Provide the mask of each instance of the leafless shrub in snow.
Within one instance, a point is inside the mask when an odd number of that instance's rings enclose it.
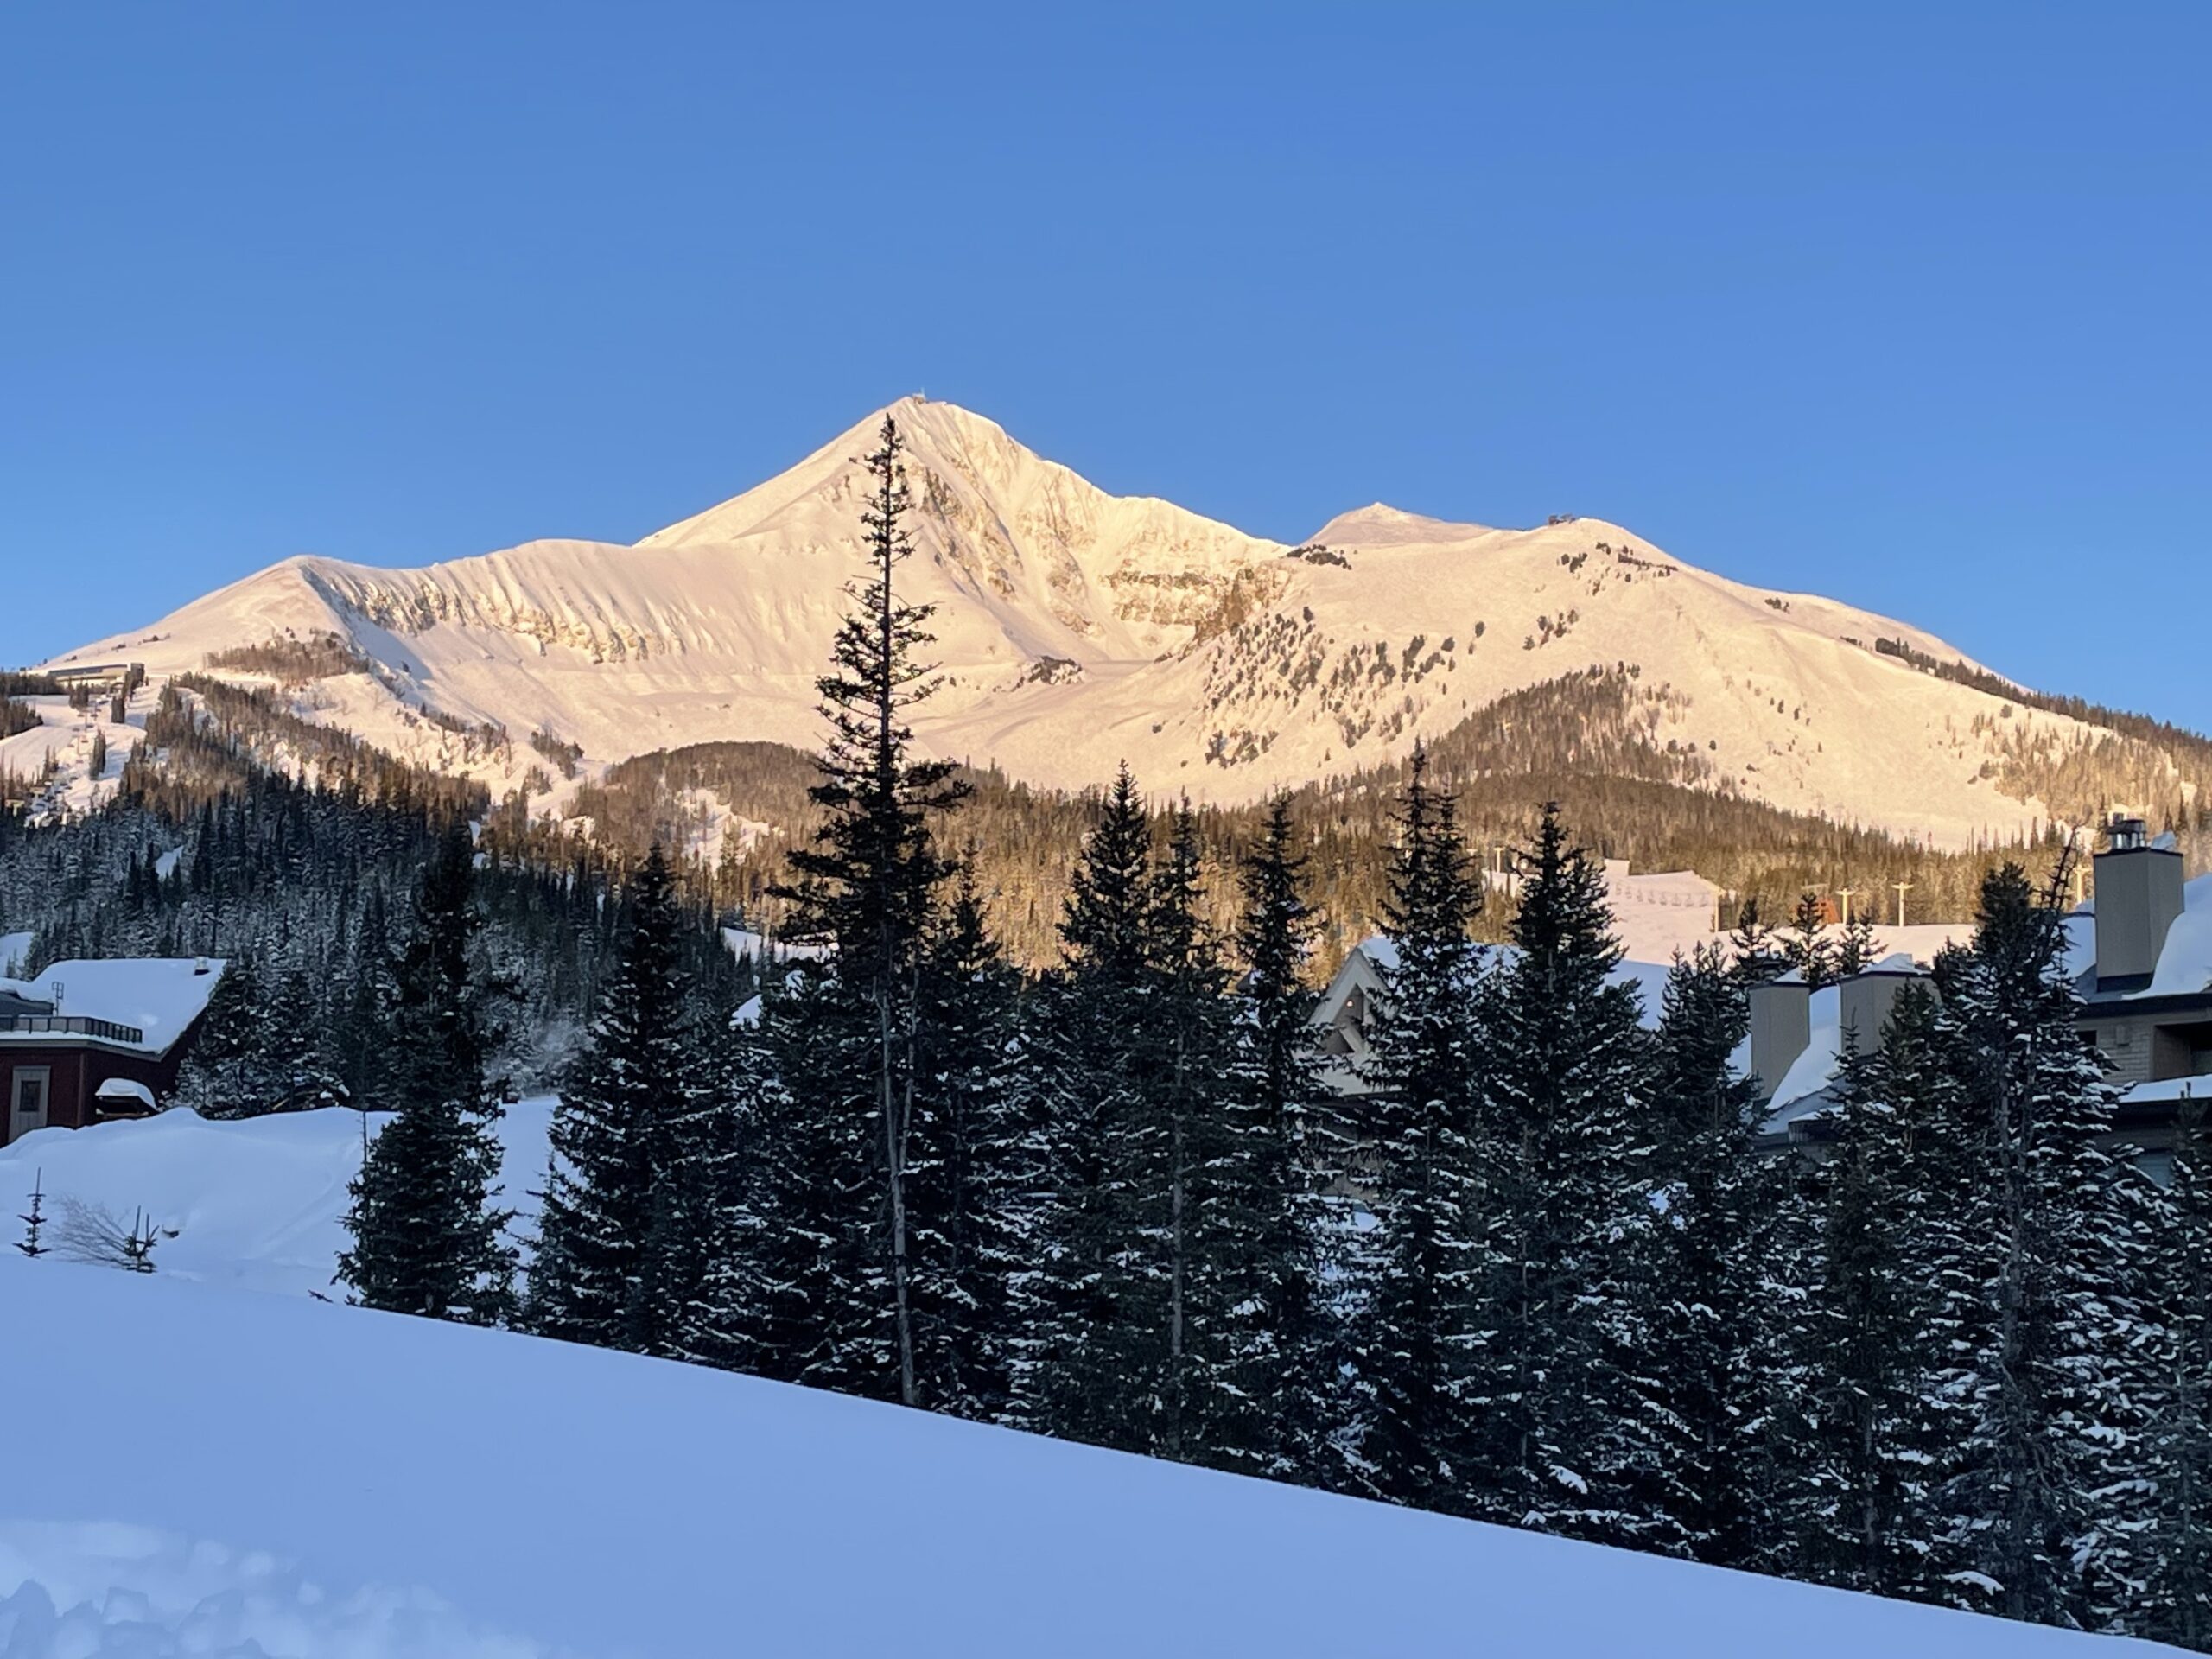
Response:
[[[64,1195],[56,1198],[60,1215],[54,1227],[54,1251],[67,1260],[149,1273],[154,1271],[153,1251],[159,1243],[178,1237],[178,1229],[160,1229],[143,1211],[136,1212],[129,1225],[104,1206]]]

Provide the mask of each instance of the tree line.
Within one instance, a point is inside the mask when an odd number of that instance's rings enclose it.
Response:
[[[1732,1057],[1745,1038],[1749,987],[1785,963],[1761,936],[1677,961],[1650,1029],[1610,935],[1601,870],[1553,805],[1528,836],[1507,951],[1477,942],[1484,899],[1456,796],[1416,757],[1392,801],[1382,974],[1351,1093],[1330,1088],[1310,969],[1319,926],[1308,840],[1282,800],[1225,872],[1186,807],[1156,819],[1126,771],[1103,795],[1058,910],[1054,959],[1034,975],[1013,966],[988,924],[973,859],[950,836],[969,802],[963,777],[913,753],[905,719],[926,690],[927,613],[897,598],[906,498],[895,428],[887,420],[864,513],[870,568],[820,688],[830,734],[812,791],[820,825],[778,891],[789,938],[820,946],[743,1001],[685,963],[686,910],[671,859],[651,849],[628,885],[588,1033],[563,1087],[538,1225],[524,1261],[501,1194],[473,855],[455,834],[426,875],[397,965],[391,1121],[353,1183],[343,1280],[369,1306],[522,1328],[1477,1518],[1854,1588],[2211,1648],[2212,1142],[2187,1107],[2168,1182],[2152,1182],[2111,1141],[2113,1095],[2075,1031],[2075,994],[2063,970],[2065,859],[2040,888],[2012,863],[1981,881],[1974,944],[1949,951],[1878,1033],[1852,1033],[1821,1158],[1770,1155]],[[1229,889],[1230,925],[1210,919],[1208,887]]]

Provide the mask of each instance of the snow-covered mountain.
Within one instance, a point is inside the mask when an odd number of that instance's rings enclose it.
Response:
[[[1294,550],[1150,498],[1114,498],[968,410],[912,397],[895,404],[916,506],[910,596],[933,603],[943,688],[916,723],[925,745],[1044,785],[1097,783],[1125,758],[1148,787],[1225,802],[1396,759],[1518,689],[1595,667],[1634,669],[1643,741],[1689,758],[1706,786],[1955,845],[2050,816],[2044,802],[2007,791],[1993,760],[1999,741],[2036,728],[2069,746],[2090,729],[1921,671],[1873,648],[1883,639],[1948,663],[1962,654],[1923,631],[1823,598],[1771,593],[1704,573],[1617,525],[1585,518],[1519,531],[1443,522],[1377,505],[1339,516]],[[882,420],[876,413],[767,482],[628,545],[552,540],[416,569],[389,569],[313,556],[292,558],[159,620],[66,654],[54,665],[143,661],[155,684],[248,647],[335,636],[341,655],[286,691],[302,711],[408,758],[475,772],[507,788],[537,760],[522,742],[535,730],[582,748],[584,772],[654,748],[740,737],[811,746],[818,734],[814,690],[856,561],[861,465]],[[452,728],[489,721],[514,735],[512,752],[486,753]],[[14,739],[0,762],[28,771],[53,732]],[[254,664],[234,656],[220,674],[251,680]]]

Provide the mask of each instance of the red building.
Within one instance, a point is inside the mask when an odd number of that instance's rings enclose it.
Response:
[[[126,958],[57,962],[33,980],[0,980],[0,1145],[45,1127],[78,1128],[116,1117],[143,1116],[160,1108],[175,1087],[179,1067],[202,1018],[224,964],[203,959]]]

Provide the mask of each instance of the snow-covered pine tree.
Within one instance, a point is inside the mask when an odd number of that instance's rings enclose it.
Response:
[[[1834,982],[1838,976],[1835,944],[1822,936],[1827,917],[1820,895],[1809,890],[1802,893],[1794,911],[1790,928],[1782,941],[1782,952],[1789,968],[1798,972],[1815,990]]]
[[[989,931],[972,862],[963,859],[956,872],[949,904],[931,929],[918,986],[918,1100],[929,1128],[909,1173],[916,1216],[915,1314],[924,1395],[936,1409],[982,1421],[1001,1421],[1009,1413],[1014,1342],[1013,1284],[1033,1261],[1031,1174],[1035,1159],[1015,1084],[1020,979]]]
[[[1625,1243],[1652,1225],[1643,1179],[1651,1138],[1649,1049],[1634,989],[1610,980],[1619,960],[1600,869],[1569,839],[1556,807],[1548,805],[1520,867],[1524,877],[1511,939],[1517,949],[1484,1000],[1484,1065],[1478,1116],[1484,1280],[1468,1401],[1480,1448],[1467,1474],[1486,1515],[1513,1523],[1619,1543],[1647,1542],[1658,1528],[1633,1508],[1632,1491],[1648,1483],[1654,1451],[1639,1421],[1631,1252]]]
[[[1229,1346],[1231,1287],[1222,1269],[1225,1199],[1215,1179],[1236,1155],[1224,1132],[1234,1041],[1221,944],[1205,921],[1201,855],[1196,816],[1185,800],[1173,815],[1166,854],[1154,876],[1147,920],[1148,1009],[1137,1058],[1150,1062],[1141,1095],[1147,1119],[1166,1145],[1164,1231],[1159,1240],[1159,1270],[1167,1289],[1165,1365],[1160,1382],[1159,1450],[1166,1457],[1212,1463],[1224,1462],[1235,1425],[1220,1421],[1237,1380]],[[1147,1172],[1148,1159],[1130,1170],[1133,1184]]]
[[[1959,1038],[1954,1052],[1968,1111],[1982,1122],[1986,1160],[1961,1230],[1970,1249],[1978,1236],[1990,1250],[1980,1329],[1962,1331],[1961,1363],[1942,1384],[1965,1405],[1968,1427],[1944,1484],[1954,1543],[1972,1564],[1955,1586],[1958,1599],[2036,1622],[2103,1624],[2106,1538],[2092,1497],[2126,1477],[2123,1448],[2144,1403],[2126,1397],[2130,1370],[2119,1360],[2143,1334],[2129,1288],[2139,1282],[2140,1219],[2118,1188],[2116,1160],[2100,1141],[2110,1130],[2112,1095],[2094,1052],[2078,1036],[2079,995],[2067,972],[2063,908],[2071,858],[2063,858],[2040,894],[2016,863],[1985,880],[1973,950],[1951,957],[1941,989]]]
[[[804,1276],[823,1261],[823,1252],[810,1249],[807,1231],[772,1216],[771,1205],[786,1189],[795,1141],[771,1128],[790,1122],[796,1115],[761,1035],[761,1008],[736,1004],[712,1008],[704,1047],[713,1156],[697,1172],[715,1196],[710,1253],[691,1303],[683,1311],[677,1356],[690,1362],[788,1380],[804,1372],[817,1327],[804,1301],[811,1287]],[[759,995],[782,995],[782,979],[772,973],[760,980]],[[810,1196],[802,1185],[796,1194],[804,1203]]]
[[[383,882],[368,883],[350,939],[342,995],[334,1000],[332,1044],[338,1078],[353,1103],[365,1108],[381,1106],[386,1075],[385,1048],[397,992],[390,925]]]
[[[1745,900],[1738,912],[1738,923],[1728,941],[1728,953],[1733,970],[1747,986],[1767,982],[1789,971],[1791,965],[1771,927],[1764,921],[1758,898],[1754,894]]]
[[[1421,1508],[1465,1511],[1474,1501],[1466,1444],[1475,1427],[1466,1372],[1483,1271],[1483,1213],[1473,1134],[1478,1064],[1477,998],[1482,957],[1470,933],[1482,905],[1452,797],[1428,784],[1427,753],[1416,747],[1400,805],[1385,915],[1389,950],[1370,1020],[1363,1141],[1355,1176],[1368,1191],[1372,1221],[1344,1262],[1357,1479],[1373,1495]]]
[[[180,1070],[175,1101],[206,1117],[232,1118],[257,1115],[273,1104],[270,1056],[272,1037],[269,993],[256,954],[239,950],[226,961],[213,987],[196,1036]]]
[[[445,833],[423,879],[410,938],[397,969],[386,1101],[396,1115],[374,1141],[349,1191],[352,1203],[345,1221],[352,1243],[340,1257],[338,1276],[366,1306],[475,1323],[493,1323],[512,1311],[514,1253],[505,1235],[511,1212],[496,1206],[502,1152],[494,1128],[502,1111],[499,1090],[485,1077],[485,1058],[493,1039],[473,955],[482,922],[473,893],[473,846],[467,826],[457,823]]]
[[[1851,918],[1836,944],[1833,965],[1835,980],[1847,979],[1876,964],[1882,958],[1885,946],[1876,936],[1872,918],[1863,912]],[[1874,1039],[1870,1036],[1867,1041],[1871,1048]]]
[[[1278,796],[1239,870],[1242,905],[1235,944],[1241,970],[1235,999],[1234,1064],[1222,1097],[1218,1149],[1201,1183],[1216,1265],[1211,1300],[1217,1310],[1209,1347],[1211,1368],[1200,1434],[1205,1459],[1231,1470],[1314,1485],[1342,1483],[1327,1438],[1336,1389],[1322,1251],[1328,1231],[1325,1188],[1331,1173],[1340,1170],[1334,1105],[1322,1081],[1315,992],[1307,981],[1319,920],[1304,894],[1307,863],[1286,799]]]
[[[1930,1474],[1957,1422],[1935,1384],[1938,1357],[1952,1349],[1963,1298],[1979,1298],[1981,1284],[1967,1281],[1974,1243],[1959,1230],[1971,1185],[1986,1179],[1947,1051],[1948,1032],[1932,994],[1911,984],[1902,989],[1885,1027],[1870,1045],[1849,1044],[1840,1077],[1831,1157],[1808,1170],[1800,1188],[1809,1208],[1814,1244],[1786,1301],[1794,1396],[1782,1409],[1789,1489],[1777,1534],[1789,1538],[1789,1554],[1769,1560],[1799,1575],[1871,1593],[1934,1599],[1954,1564],[1947,1557],[1931,1503]]]
[[[267,1041],[263,1060],[265,1094],[257,1104],[259,1110],[304,1110],[342,1103],[348,1098],[333,1050],[329,1024],[323,1016],[326,989],[302,966],[285,972],[275,988],[266,1027]]]
[[[880,1031],[872,1012],[826,964],[806,963],[765,982],[758,1033],[760,1099],[752,1166],[745,1177],[746,1211],[757,1225],[744,1286],[720,1285],[713,1294],[722,1345],[750,1351],[744,1367],[766,1376],[879,1399],[899,1399],[897,1328],[887,1280],[877,1130],[865,1068]],[[740,1288],[746,1296],[742,1307],[728,1300]]]
[[[717,1276],[732,1271],[747,1283],[754,1263],[750,1247],[755,1232],[750,1176],[758,1147],[761,1094],[756,1027],[751,1021],[759,981],[752,962],[733,960],[718,933],[697,930],[687,918],[687,967],[678,975],[685,992],[684,1020],[692,1071],[683,1110],[673,1126],[674,1159],[670,1192],[662,1206],[658,1255],[664,1304],[659,1352],[679,1358],[698,1358],[702,1316]],[[709,1363],[729,1363],[738,1357],[725,1352]]]
[[[784,1074],[805,1113],[859,1116],[869,1130],[872,1192],[855,1190],[842,1227],[861,1229],[875,1265],[849,1290],[862,1305],[822,1311],[855,1333],[881,1328],[888,1343],[878,1357],[872,1338],[838,1343],[845,1387],[916,1405],[924,1403],[913,1335],[913,1240],[923,1220],[912,1213],[907,1193],[909,1164],[930,1154],[916,1143],[918,1049],[916,984],[946,864],[937,850],[929,819],[968,794],[950,764],[917,757],[906,718],[934,687],[917,653],[931,642],[925,626],[932,609],[899,600],[895,572],[913,550],[903,521],[911,504],[895,419],[886,416],[877,448],[864,459],[868,478],[862,512],[868,580],[849,590],[855,605],[834,639],[832,671],[817,682],[830,734],[810,795],[824,817],[812,845],[791,855],[797,881],[780,893],[792,906],[787,936],[833,948],[823,975],[805,1003],[818,1008],[824,998],[844,1003],[829,1030],[843,1039],[815,1071]]]
[[[1771,1534],[1776,1477],[1768,1427],[1782,1370],[1776,1289],[1777,1225],[1789,1184],[1789,1166],[1765,1158],[1753,1146],[1752,1084],[1734,1072],[1731,1057],[1749,1034],[1748,1002],[1720,948],[1705,945],[1674,962],[1664,987],[1651,1092],[1656,1116],[1648,1224],[1624,1235],[1635,1250],[1626,1348],[1637,1357],[1630,1379],[1630,1415],[1613,1427],[1631,1476],[1626,1497],[1651,1547],[1724,1566],[1752,1567]]]
[[[2142,1441],[2142,1476],[2149,1484],[2146,1532],[2132,1546],[2142,1574],[2137,1609],[2126,1624],[2131,1631],[2198,1651],[2212,1651],[2212,1124],[2207,1124],[2207,1101],[2190,1098],[2178,1108],[2170,1184],[2156,1205],[2158,1227],[2148,1264],[2150,1284],[2156,1287],[2159,1334],[2151,1357],[2158,1374],[2152,1412]]]
[[[543,1335],[647,1354],[673,1353],[685,1310],[699,1296],[715,1223],[715,1192],[696,1172],[707,1147],[707,1091],[690,1018],[690,988],[681,974],[678,933],[683,923],[666,856],[655,842],[627,893],[626,927],[614,969],[603,983],[583,1052],[570,1067],[550,1129],[554,1158],[529,1285],[529,1322]]]
[[[1166,1232],[1171,1146],[1148,1094],[1153,1065],[1153,887],[1151,831],[1144,804],[1124,766],[1085,842],[1062,910],[1062,961],[1046,975],[1027,1007],[1022,1089],[1039,1148],[1036,1272],[1020,1287],[1022,1334],[1016,1365],[1017,1414],[1023,1424],[1049,1434],[1138,1452],[1157,1449],[1169,1332],[1169,1294],[1155,1242]]]

